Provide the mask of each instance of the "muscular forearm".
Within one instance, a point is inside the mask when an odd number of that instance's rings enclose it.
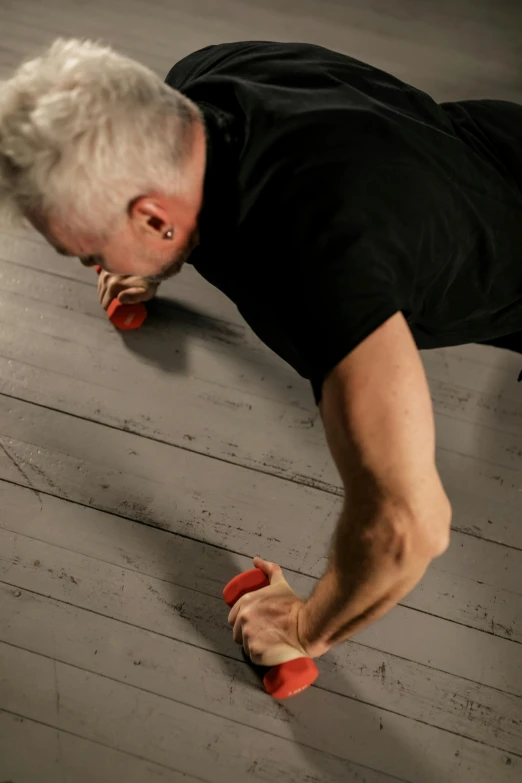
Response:
[[[435,431],[429,389],[417,348],[402,314],[398,312],[365,340],[332,371],[323,384],[321,411],[328,443],[345,489],[345,503],[335,535],[328,569],[311,597],[300,610],[299,625],[303,645],[314,655],[320,654],[381,616],[405,596],[423,576],[431,560],[444,552],[449,542],[451,508],[435,465]]]
[[[352,635],[383,615],[403,598],[422,578],[432,558],[439,554],[429,536],[424,536],[421,528],[414,519],[392,507],[388,510],[381,508],[374,517],[358,524],[354,520],[355,510],[345,506],[334,539],[328,570],[301,611],[299,619],[299,634],[303,644],[313,656],[321,655],[331,647]]]

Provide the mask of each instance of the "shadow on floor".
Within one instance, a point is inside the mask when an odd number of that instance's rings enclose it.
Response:
[[[296,381],[290,385],[292,400],[309,409],[315,409],[310,385],[284,363],[268,363],[263,360],[264,349],[258,347],[255,339],[244,339],[251,331],[248,325],[237,325],[208,315],[198,309],[171,298],[163,297],[154,300],[147,305],[149,316],[143,329],[120,333],[127,348],[147,363],[159,368],[168,373],[189,374],[191,345],[193,341],[204,341],[212,347],[226,351],[227,361],[235,361],[243,372],[253,365],[267,367],[263,377],[265,384],[271,385],[275,397],[288,402],[289,378]],[[284,399],[281,394],[283,390],[287,392]]]
[[[199,636],[205,638],[204,646],[216,652],[225,678],[242,684],[236,687],[236,694],[253,714],[261,714],[261,727],[280,736],[286,736],[298,743],[314,774],[306,778],[314,783],[335,783],[342,782],[373,783],[376,779],[381,780],[372,770],[389,770],[392,765],[398,770],[408,770],[412,775],[397,775],[400,780],[421,780],[425,783],[440,783],[440,772],[429,770],[425,759],[395,731],[389,729],[384,712],[361,703],[357,696],[357,682],[348,680],[338,672],[339,691],[354,694],[352,699],[322,689],[320,677],[314,687],[291,699],[279,702],[264,694],[263,679],[265,670],[253,666],[245,660],[237,661],[237,648],[232,639],[231,630],[226,622],[227,608],[215,618],[208,618],[204,623],[197,615],[197,611],[191,612],[187,601],[184,607],[186,620],[192,623]],[[232,554],[220,549],[217,555],[219,573],[228,572],[225,582],[237,574],[237,561]],[[268,759],[259,759],[257,771],[261,779],[270,772]],[[352,755],[359,758],[359,764],[343,759],[339,754],[345,750],[347,756],[352,756],[351,748],[358,748]],[[281,730],[281,722],[290,729],[290,733]],[[176,588],[173,584],[172,591],[175,600]]]
[[[395,730],[389,728],[385,712],[364,704],[358,698],[356,681],[349,681],[338,672],[339,691],[354,694],[352,699],[323,690],[320,681],[306,692],[284,702],[277,702],[264,693],[262,679],[264,672],[242,659],[227,623],[228,608],[221,602],[220,591],[227,581],[238,573],[238,557],[222,548],[213,548],[211,543],[190,542],[185,552],[185,562],[180,566],[173,536],[172,575],[182,572],[186,575],[192,565],[195,582],[204,577],[213,587],[210,591],[217,600],[203,600],[200,592],[187,590],[171,582],[166,585],[166,597],[172,607],[193,629],[201,647],[215,653],[223,672],[224,681],[230,683],[230,704],[239,703],[238,719],[241,723],[241,713],[259,717],[255,720],[247,720],[249,725],[271,734],[295,741],[310,767],[311,774],[305,779],[313,783],[382,783],[395,780],[389,771],[391,766],[397,770],[397,780],[420,781],[424,783],[440,783],[441,774],[427,768],[426,760]],[[265,756],[256,760],[253,779],[271,779],[277,771]],[[342,753],[359,758],[359,763],[342,758]],[[389,777],[376,774],[373,770],[387,770]],[[203,547],[208,551],[202,556]]]
[[[175,300],[166,298],[158,298],[147,304],[148,316],[145,326],[139,329],[120,333],[124,342],[129,350],[167,372],[182,373],[186,372],[191,338],[203,338],[209,340],[218,340],[239,347],[243,329],[211,317],[200,311]]]

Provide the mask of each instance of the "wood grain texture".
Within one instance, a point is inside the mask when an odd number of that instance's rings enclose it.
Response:
[[[142,758],[133,752],[125,753],[110,748],[99,742],[87,740],[73,734],[27,718],[0,710],[0,780],[19,783],[66,782],[75,783],[113,783],[116,779],[130,783],[206,783],[204,779],[173,770]]]
[[[245,555],[255,555],[263,541],[263,554],[294,570],[317,577],[325,570],[325,556],[338,511],[338,500],[320,492],[218,461],[211,472],[205,471],[206,457],[172,447],[117,430],[107,431],[100,425],[12,399],[0,399],[0,477],[66,498],[117,513],[200,540],[205,540]],[[440,616],[514,641],[520,641],[521,588],[518,584],[522,555],[518,550],[494,546],[455,532],[449,553],[434,564],[419,587],[403,600],[403,606]],[[498,570],[502,575],[498,585],[492,585],[491,574]],[[200,476],[197,490],[192,487],[195,475]],[[253,504],[257,514],[249,513]],[[16,511],[11,517],[15,525]]]
[[[165,782],[376,783],[512,782],[520,779],[522,758],[522,532],[520,506],[522,454],[522,391],[516,380],[522,365],[520,357],[476,345],[423,354],[436,414],[439,468],[454,508],[452,545],[401,607],[321,660],[318,684],[300,698],[281,706],[267,698],[231,640],[220,592],[225,581],[258,553],[282,562],[296,590],[306,595],[320,576],[341,500],[339,480],[330,459],[308,385],[252,335],[231,303],[189,269],[162,288],[162,298],[151,306],[146,328],[124,339],[111,328],[96,302],[94,273],[55,255],[37,235],[10,228],[0,233],[0,707],[0,780],[16,783]],[[473,97],[522,98],[519,40],[522,7],[514,0],[371,0],[303,0],[299,4],[274,0],[179,0],[103,0],[0,0],[0,79],[59,35],[102,38],[164,75],[177,59],[206,44],[239,39],[312,40],[374,63],[445,100]]]
[[[221,596],[221,585],[238,569],[248,565],[244,558],[231,559],[229,553],[187,540],[175,540],[166,533],[132,523],[133,536],[125,536],[126,548],[121,547],[124,521],[91,512],[78,515],[86,532],[70,531],[77,549],[90,551],[89,557],[18,535],[1,533],[3,578],[10,586],[34,592],[22,602],[9,601],[10,590],[4,591],[6,610],[0,629],[0,638],[51,656],[52,650],[44,640],[56,628],[67,628],[67,638],[80,634],[70,626],[70,620],[50,621],[39,595],[136,627],[224,656],[228,676],[205,691],[208,699],[232,687],[238,676],[238,664],[232,664],[231,659],[241,660],[224,621],[226,613]],[[386,629],[375,627],[379,637],[363,636],[320,661],[321,678],[317,687],[452,732],[522,755],[522,729],[519,719],[522,701],[504,692],[516,688],[519,654],[505,641],[485,651],[494,657],[504,679],[499,679],[494,670],[487,671],[487,657],[482,658],[483,669],[461,668],[462,676],[435,670],[433,658],[420,665],[387,650]],[[464,633],[452,641],[450,628],[439,623],[438,641],[466,658],[466,640],[470,650],[480,645],[480,640]],[[409,641],[425,629],[411,617],[405,620],[398,613],[392,626],[395,638],[399,627]],[[255,714],[258,728],[262,726],[260,719],[274,704],[260,693],[255,705],[242,693],[248,712]],[[83,613],[97,650],[104,633],[92,631],[94,620]],[[298,576],[289,577],[296,588],[306,588],[306,580]],[[180,651],[177,656],[191,658],[194,652]],[[221,667],[207,660],[202,669]],[[171,660],[177,677],[182,665]],[[318,741],[316,729],[306,741]],[[121,626],[117,632],[118,639],[127,630]],[[103,672],[103,657],[95,660]],[[480,688],[473,681],[490,684]],[[42,519],[42,525],[47,531],[48,523]],[[253,677],[245,677],[250,687]],[[335,702],[334,696],[323,698]],[[250,721],[246,712],[242,720]]]
[[[193,707],[185,703],[182,693],[175,700],[75,667],[0,643],[1,672],[10,671],[9,681],[0,674],[1,696],[7,710],[15,706],[30,718],[60,729],[64,728],[93,741],[109,741],[113,747],[121,751],[134,753],[145,759],[158,761],[163,765],[182,772],[186,770],[213,783],[243,782],[270,779],[278,783],[302,780],[307,773],[307,766],[318,767],[315,780],[333,783],[341,779],[356,783],[391,783],[398,778],[345,761],[329,754],[308,749],[306,756],[299,745],[213,714],[204,709]],[[502,756],[498,752],[489,760],[494,768],[502,768]],[[371,748],[358,755],[371,758]],[[373,731],[380,731],[377,723]],[[371,734],[367,731],[368,745]]]
[[[519,645],[507,640],[402,607],[397,607],[390,615],[359,635],[357,639],[360,643],[387,652],[505,691],[521,694]],[[113,590],[111,584],[116,577],[119,584],[121,566],[116,567],[103,561],[82,559],[81,555],[58,548],[55,552],[50,545],[28,538],[22,538],[8,531],[1,531],[0,536],[5,549],[1,555],[4,572],[3,579],[44,594],[50,589],[46,581],[51,577],[56,589],[60,592],[54,596],[66,600],[74,581],[60,579],[60,567],[55,568],[56,562],[47,573],[26,567],[42,556],[32,556],[34,548],[47,551],[54,560],[63,564],[66,560],[75,563],[92,586],[88,596],[92,608],[99,607],[98,601],[107,600],[96,594],[95,584],[101,584],[108,580],[104,592],[110,594]],[[194,586],[194,564],[202,550],[208,557],[220,559],[217,552],[208,552],[200,545],[195,549],[186,551],[187,563],[185,567],[172,563],[176,570],[169,580],[161,579],[157,585],[154,577],[146,577],[156,583],[152,591],[143,586],[143,580],[135,576],[133,570],[124,567],[124,576],[132,581],[131,595],[135,589],[147,607],[153,601],[149,594],[159,590],[164,597],[170,583],[174,584],[184,596]],[[222,581],[216,578],[213,592],[209,594],[198,589],[197,600],[205,605],[196,628],[199,639],[208,631],[213,639],[230,639],[230,634],[224,622],[221,594]],[[290,577],[295,589],[302,593],[309,591],[313,585],[313,579],[296,574]],[[228,560],[227,579],[241,568],[249,565],[248,559]],[[171,602],[167,601],[163,613],[172,611]],[[17,547],[32,553],[24,555],[12,549]],[[149,609],[141,608],[140,616],[146,617]],[[40,580],[46,580],[45,587],[40,586]],[[161,631],[160,626],[154,626],[154,630]]]
[[[471,774],[479,783],[487,783],[500,775],[505,782],[519,780],[520,760],[448,733],[426,728],[422,724],[387,715],[388,735],[376,711],[343,701],[336,710],[333,696],[319,719],[315,721],[317,688],[310,689],[301,701],[302,708],[307,708],[307,722],[313,724],[326,747],[321,753],[297,743],[284,740],[258,728],[252,729],[239,719],[226,719],[209,711],[208,698],[199,709],[187,703],[195,689],[187,688],[187,695],[178,693],[176,700],[60,662],[55,656],[48,658],[0,643],[1,668],[11,673],[9,681],[2,679],[0,687],[6,710],[21,700],[24,713],[33,719],[97,740],[108,736],[117,749],[160,760],[162,764],[196,772],[212,781],[262,779],[267,767],[273,770],[273,781],[287,781],[291,762],[296,763],[305,753],[316,759],[320,781],[350,780],[371,781],[391,780],[378,769],[382,765],[400,780],[457,781],[461,773]],[[331,753],[332,745],[338,750],[340,743],[358,764],[352,764]],[[292,706],[284,706],[286,725],[293,730]],[[140,724],[145,718],[154,729],[146,740]],[[206,677],[198,670],[196,680],[206,682]],[[335,740],[330,727],[337,727]]]

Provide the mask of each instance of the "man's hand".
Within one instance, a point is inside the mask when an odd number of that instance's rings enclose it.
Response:
[[[228,620],[233,629],[233,638],[238,644],[242,644],[245,651],[254,664],[270,667],[308,654],[299,640],[298,629],[299,614],[304,603],[292,590],[283,575],[281,568],[277,565],[259,558],[254,558],[254,565],[262,570],[270,579],[270,586],[245,595],[236,603],[230,612]]]
[[[125,276],[109,274],[108,272],[102,271],[99,276],[98,281],[98,293],[100,302],[106,311],[111,303],[117,297],[122,304],[134,304],[151,300],[156,294],[159,284],[151,282],[145,278],[136,276]]]

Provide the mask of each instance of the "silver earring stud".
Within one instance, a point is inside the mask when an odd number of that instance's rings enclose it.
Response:
[[[164,236],[165,241],[166,240],[169,240],[173,238],[173,234],[174,232],[172,228],[171,228],[167,230]]]

